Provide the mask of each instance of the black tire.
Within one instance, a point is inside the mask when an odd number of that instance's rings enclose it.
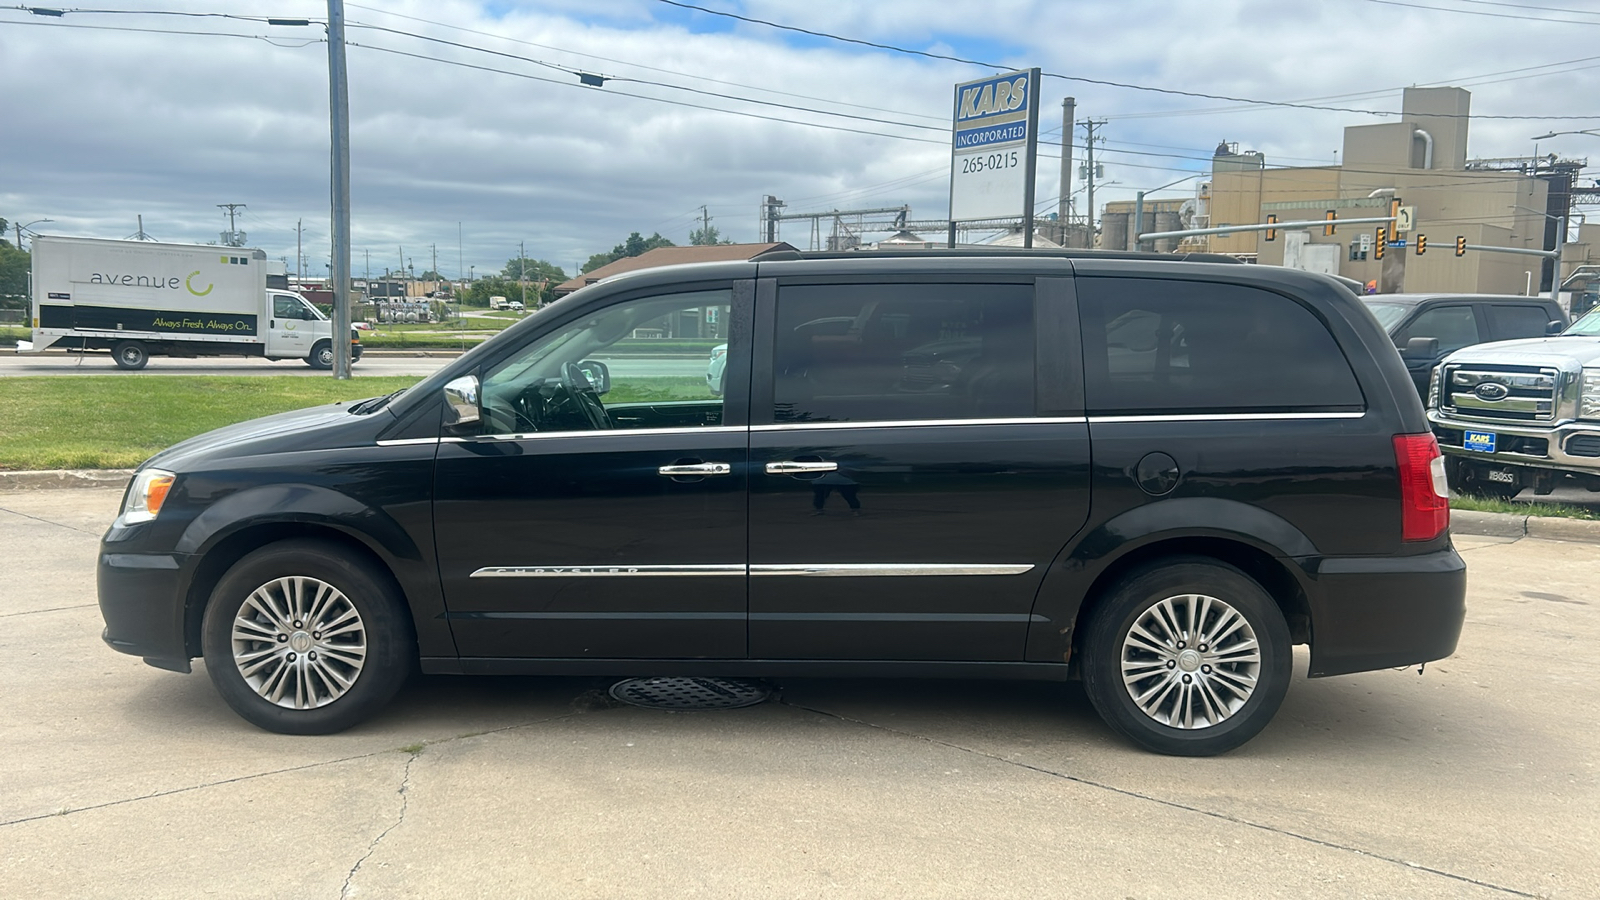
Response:
[[[1447,481],[1450,490],[1461,495],[1486,499],[1511,500],[1523,490],[1520,484],[1506,484],[1499,482],[1492,482],[1474,477],[1472,469],[1466,461],[1459,459],[1447,459],[1446,469]]]
[[[120,341],[112,347],[112,355],[117,366],[122,369],[131,371],[143,369],[148,362],[149,352],[145,344],[139,341]]]
[[[212,593],[202,623],[202,644],[207,670],[222,698],[242,717],[265,730],[287,734],[328,734],[342,731],[370,717],[390,701],[414,668],[417,652],[410,614],[387,575],[371,562],[323,542],[299,539],[270,544],[247,555],[231,568]],[[302,590],[302,620],[294,620],[288,597],[294,586]],[[274,629],[261,604],[283,611],[283,627]],[[241,632],[261,636],[261,640],[234,640],[242,620],[256,625]],[[351,640],[364,638],[364,653],[358,654]],[[314,630],[318,621],[334,627],[326,634]],[[352,613],[360,634],[349,631]],[[318,593],[323,585],[332,588],[337,594]],[[349,662],[359,656],[358,667]]]
[[[334,362],[334,352],[329,341],[321,341],[314,345],[306,361],[312,368],[323,370],[329,370],[333,368]]]
[[[1242,571],[1209,557],[1187,556],[1167,559],[1134,571],[1117,583],[1092,612],[1084,633],[1082,671],[1086,693],[1099,714],[1116,731],[1148,750],[1169,755],[1210,756],[1230,751],[1256,736],[1273,717],[1285,697],[1292,673],[1292,642],[1283,614],[1271,596]],[[1185,627],[1175,632],[1141,620],[1163,607],[1180,613],[1177,622],[1186,623],[1186,609],[1203,614],[1199,635],[1218,627],[1223,642],[1214,647],[1184,640]],[[1141,639],[1125,644],[1136,623],[1165,640],[1170,656],[1145,651]],[[1230,632],[1217,600],[1244,620],[1243,627]],[[1246,628],[1253,633],[1259,661],[1248,664],[1248,645],[1241,643]],[[1124,651],[1136,681],[1124,684]],[[1135,700],[1134,691],[1147,692],[1149,713]],[[1255,679],[1249,691],[1238,690],[1251,676]]]

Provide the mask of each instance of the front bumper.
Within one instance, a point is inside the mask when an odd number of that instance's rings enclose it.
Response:
[[[1447,455],[1484,462],[1600,475],[1600,455],[1581,455],[1571,451],[1589,443],[1600,454],[1600,423],[1568,421],[1550,426],[1531,425],[1501,422],[1479,422],[1444,416],[1430,409],[1428,417],[1432,431],[1439,442],[1441,451]],[[1467,430],[1492,432],[1509,440],[1500,442],[1512,447],[1491,453],[1466,449],[1462,444],[1461,434]]]
[[[1412,557],[1320,558],[1309,573],[1317,588],[1308,592],[1312,623],[1312,649],[1309,676],[1320,677],[1423,663],[1452,655],[1456,647],[1465,616],[1466,567],[1454,548]]]
[[[142,657],[156,667],[184,672],[191,671],[184,633],[184,608],[180,574],[185,561],[184,554],[112,552],[103,544],[96,567],[99,604],[106,625],[102,639],[116,651]]]

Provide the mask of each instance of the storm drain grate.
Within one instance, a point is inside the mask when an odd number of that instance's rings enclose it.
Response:
[[[652,677],[630,679],[616,683],[609,690],[610,695],[618,701],[639,707],[674,710],[701,710],[741,708],[761,703],[771,696],[772,690],[763,684],[719,678],[685,677]]]

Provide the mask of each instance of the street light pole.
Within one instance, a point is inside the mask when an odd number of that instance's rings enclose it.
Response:
[[[1144,197],[1149,193],[1153,193],[1176,185],[1200,176],[1206,173],[1197,173],[1148,191],[1140,191],[1136,193],[1134,220],[1134,250],[1142,249],[1142,242],[1138,239],[1143,230]]]

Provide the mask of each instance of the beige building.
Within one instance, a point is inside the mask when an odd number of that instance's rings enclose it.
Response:
[[[1373,249],[1362,252],[1362,234],[1375,240],[1378,224],[1339,226],[1331,237],[1319,227],[1297,233],[1281,230],[1271,239],[1262,231],[1186,240],[1182,248],[1241,255],[1263,264],[1292,266],[1337,274],[1375,285],[1380,292],[1473,292],[1519,294],[1538,291],[1544,260],[1533,256],[1476,251],[1454,255],[1458,236],[1475,245],[1544,250],[1549,183],[1524,171],[1468,168],[1469,92],[1458,88],[1406,88],[1401,121],[1346,127],[1339,165],[1271,169],[1262,154],[1223,147],[1214,159],[1211,179],[1190,202],[1189,224],[1166,228],[1146,203],[1145,232],[1254,223],[1322,220],[1330,209],[1341,219],[1389,215],[1391,196],[1416,212],[1406,248],[1389,247],[1380,262]],[[1115,239],[1116,213],[1130,210],[1131,204],[1108,204],[1103,237]],[[1575,259],[1563,266],[1568,274],[1589,248],[1569,246]],[[1426,236],[1426,253],[1416,254],[1417,237]]]

